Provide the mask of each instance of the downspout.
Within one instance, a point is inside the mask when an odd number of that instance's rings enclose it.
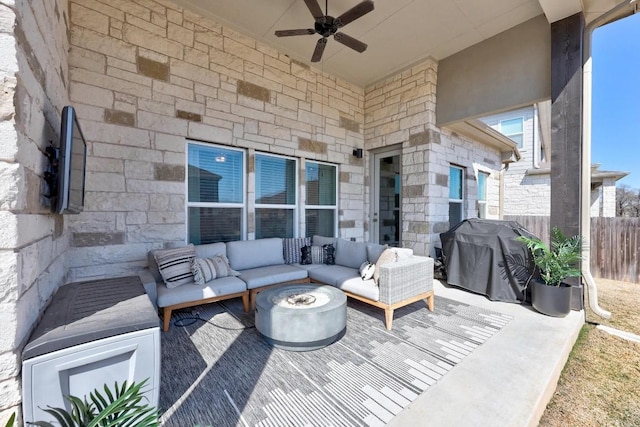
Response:
[[[592,122],[591,118],[592,110],[592,33],[598,27],[608,22],[618,19],[623,16],[615,16],[625,9],[631,6],[639,0],[628,0],[616,6],[592,21],[585,27],[583,45],[583,131],[581,185],[581,227],[584,237],[582,249],[582,256],[581,269],[583,278],[588,287],[589,305],[593,312],[599,316],[607,319],[611,317],[611,313],[599,307],[597,293],[597,287],[590,270],[590,223],[591,219],[590,202],[591,180],[591,135]]]
[[[539,135],[539,121],[538,116],[539,112],[538,109],[537,104],[534,104],[533,121],[534,121],[533,126],[533,143],[532,147],[533,155],[533,166],[536,170],[540,168],[540,159],[541,143]]]

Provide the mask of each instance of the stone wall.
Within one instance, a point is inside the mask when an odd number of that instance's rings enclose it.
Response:
[[[500,152],[435,126],[436,85],[437,81],[437,61],[429,59],[366,89],[365,98],[365,146],[367,150],[379,151],[402,147],[402,245],[413,249],[417,254],[434,255],[434,246],[440,246],[439,233],[449,229],[448,199],[449,191],[448,186],[449,166],[453,164],[465,168],[464,197],[464,218],[477,217],[477,171],[491,173],[488,188],[489,210],[495,218],[498,214],[500,157]],[[368,222],[372,220],[368,216],[370,199],[367,193],[365,214]],[[371,168],[368,168],[366,182],[372,186]]]
[[[50,214],[49,202],[45,196],[48,192],[43,176],[47,163],[43,153],[50,141],[58,141],[61,108],[68,102],[67,50],[68,14],[66,1],[44,2],[17,0],[0,2],[0,50],[2,57],[0,64],[0,76],[3,86],[0,103],[0,134],[2,142],[0,150],[0,276],[0,311],[3,315],[3,329],[0,344],[0,426],[13,412],[18,412],[21,394],[19,376],[21,361],[20,353],[41,311],[55,290],[64,280],[67,236],[64,232],[64,217]]]
[[[364,93],[363,89],[294,61],[268,46],[165,1],[125,2],[71,0],[71,50],[70,55],[71,101],[77,107],[89,149],[86,189],[86,210],[72,222],[70,269],[73,279],[134,272],[146,265],[146,251],[165,245],[179,245],[185,243],[185,146],[188,139],[246,148],[251,163],[256,152],[267,152],[300,158],[325,161],[337,164],[340,172],[339,201],[340,232],[342,236],[363,239],[364,162],[352,155],[353,148],[363,147]],[[253,224],[249,220],[247,238],[253,238]],[[249,202],[248,219],[253,218],[252,206]],[[250,202],[253,189],[248,187]]]

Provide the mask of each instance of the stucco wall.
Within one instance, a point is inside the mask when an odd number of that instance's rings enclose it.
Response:
[[[0,422],[3,426],[5,421],[13,412],[19,412],[20,392],[19,374],[21,361],[20,353],[41,311],[57,287],[64,281],[67,240],[62,216],[51,215],[45,195],[48,190],[42,178],[47,164],[43,152],[50,141],[58,141],[61,108],[68,103],[67,44],[68,17],[66,1],[48,2],[17,1],[0,3],[0,78],[3,84],[0,109],[0,134],[2,142],[0,150],[0,236],[0,311],[3,315],[3,329],[0,340]]]
[[[142,3],[72,0],[71,5],[71,51],[70,56],[71,100],[77,108],[89,147],[86,190],[86,210],[72,221],[70,268],[72,279],[136,272],[145,265],[148,250],[166,245],[182,245],[186,238],[185,215],[185,140],[190,139],[249,148],[249,173],[254,152],[260,151],[338,164],[340,173],[339,208],[340,233],[344,237],[363,238],[363,160],[352,156],[353,148],[363,147],[364,89],[297,63],[270,47],[167,2],[146,1]],[[252,207],[248,203],[248,238],[253,238]],[[249,185],[248,201],[252,199],[253,188]]]

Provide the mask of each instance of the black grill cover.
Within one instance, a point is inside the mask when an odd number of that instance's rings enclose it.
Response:
[[[525,300],[525,287],[530,274],[530,268],[528,251],[525,244],[515,241],[515,238],[522,235],[534,237],[531,233],[515,221],[467,219],[440,236],[448,283],[486,296],[492,301],[516,302]]]

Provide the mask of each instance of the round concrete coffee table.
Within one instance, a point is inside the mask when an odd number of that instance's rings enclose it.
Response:
[[[276,347],[293,351],[307,351],[322,348],[336,341],[342,334],[346,327],[346,296],[337,288],[325,285],[295,284],[268,289],[261,292],[256,296],[255,324],[256,328],[270,344]]]

